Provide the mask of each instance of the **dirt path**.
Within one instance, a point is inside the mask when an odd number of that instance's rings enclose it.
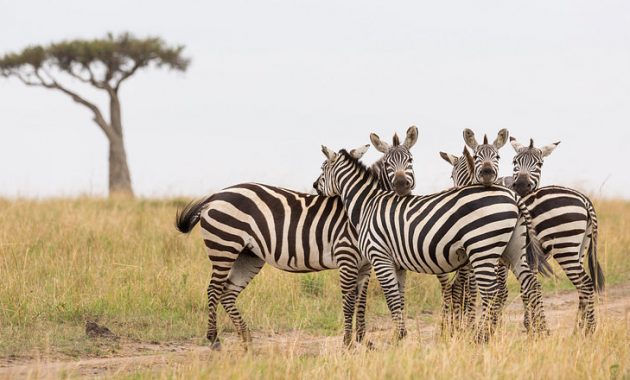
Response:
[[[120,341],[121,348],[114,357],[87,359],[72,361],[51,361],[44,359],[22,359],[0,358],[0,378],[56,378],[64,374],[93,377],[105,376],[147,369],[155,370],[178,363],[184,363],[192,358],[210,357],[214,352],[207,346],[202,346],[190,343],[167,343],[155,344]],[[299,331],[292,331],[280,334],[253,332],[253,352],[268,351],[291,352],[298,355],[316,355],[340,349],[341,336],[327,337],[315,336]],[[575,291],[564,291],[553,294],[545,293],[545,309],[550,329],[554,332],[572,331],[577,308],[577,295]],[[622,321],[630,324],[630,282],[608,288],[598,305],[598,318]],[[410,335],[418,337],[422,340],[431,339],[436,334],[437,326],[433,318],[419,317],[408,320]],[[387,342],[392,333],[392,325],[388,318],[379,318],[376,322],[373,318],[368,322],[371,327],[367,336],[376,342]],[[522,306],[519,297],[511,293],[505,319],[507,324],[520,325],[522,318]],[[242,352],[242,348],[235,334],[222,334],[224,350],[238,352]]]

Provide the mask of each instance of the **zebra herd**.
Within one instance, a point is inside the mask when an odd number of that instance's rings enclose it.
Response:
[[[190,203],[176,214],[176,226],[181,233],[189,233],[198,222],[213,267],[208,290],[208,320],[207,337],[215,349],[221,348],[216,325],[217,306],[222,305],[245,343],[251,342],[251,334],[236,305],[236,299],[266,263],[284,271],[302,273],[339,268],[344,320],[344,346],[364,342],[366,326],[365,317],[368,282],[373,267],[396,327],[396,337],[406,336],[404,291],[407,271],[437,275],[443,295],[442,330],[472,327],[475,320],[477,289],[481,296],[481,315],[474,329],[477,342],[486,341],[493,333],[507,298],[507,269],[511,270],[519,281],[524,308],[524,324],[530,335],[548,334],[537,272],[549,273],[547,259],[551,256],[558,262],[578,291],[579,302],[577,327],[588,334],[595,330],[594,292],[603,289],[604,277],[597,258],[597,218],[591,201],[578,191],[560,186],[539,187],[543,159],[552,152],[558,143],[539,148],[519,144],[514,138],[510,139],[515,151],[513,177],[498,178],[499,149],[508,142],[508,130],[502,129],[491,144],[486,137],[479,144],[471,130],[464,130],[465,147],[462,157],[440,153],[453,167],[454,188],[434,194],[419,196],[410,194],[416,185],[411,150],[418,138],[418,129],[411,126],[402,143],[395,134],[391,145],[372,133],[369,140],[383,156],[369,168],[359,161],[370,145],[337,152],[321,147],[326,159],[314,184],[317,196],[267,185],[246,183],[229,187],[203,199]],[[589,274],[584,269],[585,255],[588,259]],[[451,281],[448,273],[457,271],[455,279]]]

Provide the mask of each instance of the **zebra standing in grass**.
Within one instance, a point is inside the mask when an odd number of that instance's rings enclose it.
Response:
[[[531,212],[536,234],[548,256],[553,256],[577,290],[579,297],[577,328],[589,334],[595,330],[596,324],[594,309],[594,293],[603,291],[605,278],[597,257],[597,244],[598,226],[596,212],[590,199],[578,191],[565,187],[555,186],[539,187],[542,166],[545,157],[551,154],[559,142],[548,145],[541,148],[536,148],[532,139],[527,147],[512,138],[511,143],[516,153],[513,161],[514,169],[513,175],[515,191],[522,197],[522,201]],[[584,268],[584,259],[588,255],[589,275]]]
[[[237,297],[266,263],[284,271],[297,273],[314,272],[329,269],[339,269],[344,312],[344,342],[346,346],[351,344],[353,317],[356,309],[356,340],[361,343],[365,334],[365,308],[370,270],[370,263],[360,255],[356,247],[356,233],[350,224],[343,204],[339,198],[305,194],[276,187],[252,183],[246,183],[227,188],[204,199],[189,204],[176,216],[176,226],[181,233],[188,233],[200,221],[202,234],[213,267],[210,283],[207,290],[209,311],[207,336],[215,349],[220,348],[216,325],[216,310],[220,301],[244,342],[251,343],[251,334],[235,304]],[[374,166],[382,173],[380,185],[401,195],[407,195],[415,184],[409,150],[417,141],[417,128],[413,126],[408,129],[403,145],[395,135],[392,146],[380,141],[376,135],[371,136],[373,141],[379,140],[384,155]]]
[[[585,333],[591,333],[596,327],[593,302],[594,292],[603,290],[605,279],[597,258],[597,218],[592,202],[584,195],[572,189],[557,186],[539,187],[543,158],[550,155],[559,142],[539,148],[534,147],[532,139],[527,148],[511,137],[512,145],[516,152],[513,162],[514,166],[513,186],[530,212],[536,235],[546,253],[556,259],[578,291],[579,296],[578,329],[585,329]],[[471,171],[466,172],[470,165],[462,166],[462,160],[471,160],[465,156],[470,154],[466,150],[463,156],[455,159],[452,155],[449,160],[453,165],[453,180],[455,186],[464,186],[472,182]],[[453,293],[454,304],[472,302],[474,311],[474,299],[462,301],[461,295]],[[589,275],[584,271],[583,262],[585,255],[589,260]],[[508,289],[503,284],[506,295]],[[466,277],[465,273],[461,276]]]
[[[318,193],[328,196],[340,196],[350,216],[350,222],[356,229],[359,235],[358,242],[360,250],[370,261],[386,297],[387,305],[397,326],[397,337],[402,338],[407,335],[402,311],[401,284],[398,274],[402,269],[421,273],[438,274],[454,271],[470,260],[482,295],[483,318],[476,336],[478,341],[486,341],[495,328],[497,309],[495,299],[497,292],[496,267],[506,245],[521,247],[523,243],[520,231],[513,233],[516,228],[524,228],[519,221],[519,208],[510,190],[497,187],[473,186],[425,196],[411,196],[401,197],[391,192],[381,190],[373,172],[360,163],[358,158],[362,156],[369,146],[365,146],[348,152],[342,149],[338,154],[323,146],[323,153],[328,157],[322,167],[322,173],[317,181]],[[539,285],[519,249],[511,249],[502,257],[520,270],[522,283],[541,322],[541,328],[545,330]]]
[[[491,145],[485,136],[482,144],[478,143],[472,130],[465,128],[463,135],[466,145],[474,151],[474,158],[464,146],[464,156],[459,159],[441,152],[442,157],[453,164],[452,178],[465,178],[465,184],[480,183],[486,186],[503,185],[508,181],[498,176],[499,150],[507,141],[508,133],[506,129],[500,130],[496,140]],[[476,282],[473,276],[469,275],[471,267],[467,266],[459,270],[451,289],[451,294],[447,290],[444,304],[448,306],[453,305],[453,314],[448,316],[454,318],[453,323],[457,326],[462,323],[462,316],[468,316],[464,322],[468,324],[475,319],[476,289]],[[500,286],[497,299],[501,310],[507,299],[508,294],[505,284],[507,277],[507,263],[500,261],[497,270],[497,279]],[[531,260],[537,259],[533,249],[538,255],[542,254],[542,250],[537,241],[529,241],[523,230],[524,245],[514,248],[531,254]],[[531,328],[532,310],[530,305],[532,301],[528,299],[526,292],[521,291],[525,309],[525,322],[528,332],[538,332],[539,328]],[[519,207],[524,216],[524,221],[530,221],[531,217],[524,204],[518,202]],[[443,284],[449,278],[440,278],[440,283]],[[544,274],[547,267],[541,266]],[[532,270],[538,270],[535,265]],[[533,323],[539,323],[534,318]],[[522,285],[524,280],[519,279]],[[518,268],[511,267],[513,271]],[[515,271],[517,278],[519,274]]]

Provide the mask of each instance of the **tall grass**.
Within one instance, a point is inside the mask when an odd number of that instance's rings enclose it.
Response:
[[[0,356],[28,354],[37,352],[60,356],[99,355],[116,349],[115,345],[103,348],[86,339],[83,328],[85,320],[96,320],[106,325],[119,335],[143,341],[190,341],[204,343],[206,312],[205,292],[211,268],[197,229],[188,237],[177,233],[173,226],[175,211],[185,200],[106,200],[85,198],[81,199],[25,200],[0,200]],[[311,334],[339,335],[342,327],[341,297],[336,271],[304,275],[287,274],[266,266],[239,299],[238,305],[251,329],[261,331],[284,331],[299,328]],[[599,254],[609,284],[630,279],[629,249],[630,245],[630,202],[612,200],[596,202],[600,224]],[[408,303],[410,316],[438,310],[440,301],[437,282],[432,276],[410,275],[408,279]],[[389,315],[381,292],[373,278],[368,299],[368,318]],[[547,290],[573,287],[559,271],[560,278],[543,281]],[[221,310],[218,324],[221,331],[232,331],[232,324]],[[355,359],[326,357],[334,365],[343,366],[344,361]],[[431,355],[423,346],[413,347],[414,355]],[[300,369],[311,364],[310,358],[295,363]],[[445,353],[458,354],[454,346]]]

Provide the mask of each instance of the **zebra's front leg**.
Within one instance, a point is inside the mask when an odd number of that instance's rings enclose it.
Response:
[[[357,296],[358,268],[355,262],[345,262],[340,264],[339,270],[340,284],[343,300],[344,330],[343,341],[344,347],[348,348],[352,345],[353,327],[353,320]]]
[[[365,318],[368,288],[371,272],[371,265],[368,263],[363,265],[359,271],[359,274],[357,282],[357,288],[358,300],[356,310],[356,343],[362,343],[366,333],[366,322]],[[372,342],[368,341],[364,343],[369,349],[373,348]]]
[[[372,261],[374,270],[385,296],[387,305],[396,326],[396,340],[400,340],[407,336],[407,332],[402,312],[402,301],[399,287],[399,283],[393,263],[387,258],[379,259]]]

